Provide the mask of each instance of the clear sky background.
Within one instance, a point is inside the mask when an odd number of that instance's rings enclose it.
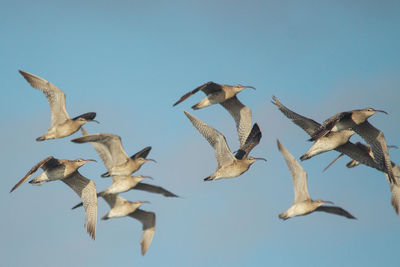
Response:
[[[369,120],[385,133],[388,144],[399,145],[400,89],[400,3],[396,1],[157,1],[3,1],[0,10],[2,96],[0,100],[1,128],[0,132],[2,177],[0,181],[0,258],[2,266],[331,266],[398,266],[400,219],[391,207],[389,186],[382,173],[365,166],[347,170],[344,158],[326,172],[321,171],[339,153],[330,152],[301,163],[309,174],[309,190],[312,198],[329,200],[351,212],[359,220],[352,220],[324,213],[316,213],[283,221],[277,215],[290,207],[293,200],[292,182],[286,165],[276,146],[276,137],[298,159],[309,147],[308,136],[280,113],[270,101],[273,95],[292,110],[321,122],[337,112],[367,107],[386,110],[390,115],[377,114]],[[153,182],[183,197],[171,200],[155,194],[132,191],[122,194],[129,200],[150,200],[143,208],[157,214],[156,234],[145,257],[140,255],[141,224],[130,217],[98,222],[96,241],[91,240],[83,226],[84,210],[70,210],[80,199],[63,182],[52,182],[36,187],[26,183],[9,195],[9,190],[37,162],[49,155],[62,159],[93,158],[99,162],[87,164],[79,170],[85,176],[94,180],[99,191],[110,185],[110,180],[99,178],[105,168],[90,144],[74,144],[69,141],[80,134],[57,140],[36,142],[35,138],[43,134],[50,124],[49,107],[43,94],[29,86],[17,69],[36,74],[52,82],[67,94],[67,111],[71,117],[94,110],[100,124],[90,123],[85,127],[90,133],[106,132],[120,135],[126,152],[131,155],[149,144],[153,148],[150,154],[158,163],[147,162],[138,173],[155,177]],[[240,178],[203,182],[217,167],[213,149],[191,124],[182,111],[187,110],[224,134],[231,149],[236,151],[238,144],[234,121],[220,105],[194,111],[189,108],[205,96],[199,93],[174,108],[172,104],[188,91],[207,81],[255,86],[257,90],[245,90],[239,94],[239,99],[253,110],[253,122],[258,122],[264,136],[250,155],[268,158],[267,163],[257,162]],[[98,208],[99,219],[109,210],[108,204],[99,199]],[[393,149],[390,153],[393,161],[400,163],[400,151]]]

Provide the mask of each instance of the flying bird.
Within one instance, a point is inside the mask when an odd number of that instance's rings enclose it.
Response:
[[[330,201],[318,200],[312,200],[309,195],[307,181],[307,174],[300,164],[280,142],[278,139],[277,141],[278,148],[284,157],[291,174],[294,188],[294,201],[291,207],[286,211],[280,214],[278,218],[285,220],[297,216],[306,215],[315,211],[322,211],[338,215],[343,216],[350,219],[356,219],[355,217],[341,207],[333,206],[321,206],[327,204],[334,204]]]
[[[44,172],[29,182],[33,185],[41,185],[44,183],[52,181],[61,180],[71,188],[82,200],[86,215],[84,227],[87,227],[88,234],[95,240],[97,215],[97,205],[96,186],[94,182],[86,178],[79,173],[78,169],[86,163],[93,160],[75,159],[77,160],[65,160],[57,159],[51,156],[49,156],[32,167],[30,171],[11,189],[10,193],[19,187],[22,183],[28,179],[40,168],[42,168]]]
[[[150,212],[139,209],[140,206],[145,203],[150,203],[146,201],[138,201],[132,202],[127,200],[123,198],[117,194],[105,194],[101,196],[108,203],[111,209],[106,215],[102,217],[102,220],[107,220],[111,218],[115,218],[129,216],[138,220],[143,224],[142,230],[141,246],[142,256],[146,253],[152,241],[155,231],[155,223],[156,217],[154,212]]]
[[[310,141],[314,141],[332,131],[338,131],[347,129],[351,129],[358,125],[362,124],[364,122],[370,117],[376,113],[379,112],[387,114],[387,112],[382,110],[376,110],[372,108],[367,108],[363,109],[355,110],[344,112],[339,113],[331,117],[324,121],[320,127],[311,135]]]
[[[184,110],[185,114],[189,119],[193,125],[207,140],[215,150],[215,154],[218,164],[216,171],[212,174],[204,179],[206,181],[215,180],[223,178],[231,178],[236,177],[247,171],[252,164],[258,160],[267,160],[263,158],[259,158],[249,157],[248,154],[259,142],[261,138],[261,132],[257,124],[253,125],[254,132],[248,136],[246,143],[240,151],[239,159],[233,155],[228,146],[225,137],[219,132],[194,116]]]
[[[378,170],[384,173],[389,182],[391,194],[391,203],[395,210],[398,215],[400,211],[400,182],[398,177],[400,177],[400,167],[396,164],[391,161],[392,169],[394,176],[397,181],[396,183],[391,183],[387,174],[388,170],[381,164],[378,164],[373,157],[370,156],[369,153],[360,148],[356,145],[349,141],[346,143],[334,149],[337,151],[345,154],[351,158],[365,165]],[[285,106],[274,96],[272,103],[277,106],[280,111],[288,118],[294,123],[301,128],[310,136],[320,127],[319,123],[311,119],[301,115],[291,110]]]
[[[203,91],[206,95],[206,97],[198,103],[191,108],[195,109],[199,109],[215,104],[221,103],[230,98],[236,96],[236,94],[246,88],[251,88],[255,90],[255,88],[251,86],[244,86],[239,84],[235,85],[228,85],[215,83],[211,81],[198,87],[182,96],[177,102],[173,104],[173,107],[177,105],[199,91]]]
[[[48,101],[50,106],[51,120],[51,124],[47,132],[41,136],[36,139],[36,141],[41,141],[65,137],[71,135],[80,129],[82,125],[86,124],[88,122],[93,121],[98,123],[95,119],[96,113],[94,112],[89,112],[78,116],[71,119],[68,114],[66,110],[65,103],[65,93],[59,89],[53,84],[47,81],[40,77],[30,73],[19,70],[20,73],[33,88],[38,89],[44,93]]]
[[[123,148],[120,136],[112,134],[103,133],[99,134],[84,134],[87,133],[84,129],[82,131],[84,135],[71,141],[75,143],[85,143],[89,142],[95,149],[101,158],[108,171],[100,176],[102,177],[119,176],[128,176],[140,169],[141,166],[146,162],[151,161],[155,162],[155,160],[146,158],[152,148],[149,146],[145,148],[133,155],[134,156],[129,157]]]

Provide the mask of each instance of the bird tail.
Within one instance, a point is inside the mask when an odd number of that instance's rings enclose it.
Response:
[[[101,176],[101,177],[106,178],[106,177],[110,177],[110,176],[109,172],[105,172],[107,173],[103,173]]]
[[[300,159],[302,161],[306,160],[310,158],[307,154],[305,154],[301,156]]]
[[[42,141],[46,140],[44,136],[39,136],[41,137],[36,138],[36,141]]]
[[[204,181],[211,181],[214,180],[210,177],[212,176],[207,176],[209,177],[204,178]]]
[[[75,209],[84,205],[83,204],[82,202],[78,204],[71,208],[71,209]]]
[[[283,220],[287,220],[289,218],[286,213],[287,212],[282,212],[284,213],[279,214],[279,218]]]

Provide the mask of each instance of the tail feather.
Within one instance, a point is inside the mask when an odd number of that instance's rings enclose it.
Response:
[[[209,177],[204,178],[204,181],[211,181],[214,180],[210,177],[212,176],[207,176]]]
[[[41,137],[36,138],[36,141],[44,141],[45,140],[44,136],[39,136]]]
[[[101,174],[101,177],[105,178],[106,177],[110,177],[110,176],[109,172],[108,172]]]

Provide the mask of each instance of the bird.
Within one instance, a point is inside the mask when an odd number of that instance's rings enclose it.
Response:
[[[127,200],[123,198],[117,194],[105,194],[101,197],[110,205],[111,209],[106,215],[101,218],[103,220],[107,220],[111,218],[115,218],[120,217],[129,216],[138,220],[143,224],[142,230],[141,247],[142,256],[146,253],[152,241],[155,231],[155,221],[156,217],[154,212],[150,212],[142,210],[139,207],[145,203],[150,203],[147,201],[138,201],[132,202]]]
[[[199,91],[203,91],[206,95],[206,97],[198,103],[193,106],[192,105],[192,109],[200,109],[211,105],[220,103],[234,96],[241,91],[246,88],[251,88],[255,90],[255,88],[251,86],[244,86],[239,84],[235,85],[230,85],[214,83],[215,82],[210,81],[198,87],[182,96],[177,102],[173,104],[173,107],[177,105]]]
[[[95,112],[90,112],[82,114],[71,119],[68,114],[66,110],[65,103],[65,93],[59,89],[53,84],[42,78],[33,74],[20,70],[19,71],[20,73],[25,79],[33,88],[38,89],[44,93],[48,101],[50,106],[51,120],[51,124],[47,132],[41,136],[35,139],[38,141],[42,141],[50,139],[62,138],[71,135],[80,129],[82,125],[92,121],[97,123],[99,122],[93,119],[97,116]]]
[[[339,113],[331,117],[324,121],[320,127],[314,132],[309,140],[314,141],[332,131],[338,131],[347,129],[352,128],[363,123],[370,117],[376,113],[379,112],[387,114],[387,112],[382,110],[376,110],[372,108],[367,108],[363,109],[358,109]]]
[[[87,227],[88,234],[95,240],[97,213],[97,207],[96,186],[94,182],[86,178],[79,173],[78,169],[86,163],[90,161],[96,161],[89,159],[85,160],[80,158],[73,160],[67,160],[57,159],[52,156],[49,156],[38,163],[11,189],[10,193],[16,189],[25,181],[30,177],[40,168],[42,168],[44,172],[29,182],[33,185],[37,185],[39,186],[47,182],[58,180],[62,181],[75,191],[82,200],[86,215],[84,227]]]
[[[391,163],[394,176],[397,181],[396,183],[391,183],[387,174],[388,170],[381,165],[376,162],[374,158],[369,155],[369,153],[362,149],[361,149],[356,145],[349,141],[348,142],[334,149],[337,151],[345,154],[351,158],[365,165],[378,170],[384,173],[389,183],[391,194],[391,203],[394,208],[396,213],[399,215],[400,211],[400,167],[392,161]],[[280,111],[288,118],[294,123],[301,128],[310,136],[320,127],[319,123],[311,119],[301,115],[291,110],[285,106],[273,95],[273,99],[272,103],[277,106]]]
[[[153,193],[161,194],[166,197],[178,197],[177,195],[167,190],[162,187],[149,184],[140,182],[146,178],[153,179],[149,176],[145,176],[141,175],[137,176],[130,176],[112,176],[113,184],[109,187],[101,192],[97,193],[97,197],[101,197],[108,194],[115,194],[122,193],[128,191],[132,189],[140,190],[148,192]],[[80,204],[75,205],[72,209],[82,206],[82,203],[78,203]]]
[[[342,208],[337,206],[322,206],[328,204],[334,204],[330,201],[318,200],[312,200],[309,195],[307,181],[307,174],[300,164],[280,142],[278,139],[277,141],[278,148],[284,157],[291,174],[294,188],[294,201],[291,207],[286,211],[280,214],[279,213],[279,218],[285,220],[293,217],[298,216],[306,215],[315,211],[322,211],[338,215],[343,216],[350,219],[356,219],[354,216]]]
[[[258,144],[261,138],[261,131],[256,123],[253,128],[256,134],[250,134],[246,141],[247,145],[246,144],[242,150],[240,159],[236,158],[232,153],[227,145],[225,137],[219,132],[188,112],[184,111],[185,114],[189,119],[193,125],[207,140],[215,150],[215,154],[218,164],[216,171],[212,174],[203,180],[208,181],[224,178],[231,178],[236,177],[247,171],[252,164],[258,160],[267,160],[263,158],[248,157],[248,153]]]
[[[374,159],[374,157],[372,151],[371,146],[366,145],[360,142],[355,143],[355,145],[366,153],[368,153],[371,158]],[[352,168],[357,166],[361,164],[356,160],[353,159],[347,163],[346,166],[348,168]],[[330,167],[339,159],[346,154],[342,153],[337,157],[322,171],[325,171]],[[399,147],[392,145],[387,145],[388,149],[391,148],[395,148],[397,149]]]
[[[84,134],[87,133],[84,129],[82,131],[84,135],[71,141],[75,143],[84,143],[88,142],[93,145],[102,160],[108,171],[100,176],[102,177],[119,176],[123,176],[130,175],[140,169],[141,166],[146,162],[150,161],[157,162],[153,159],[148,159],[146,158],[149,153],[151,149],[151,146],[146,147],[132,156],[130,158],[123,149],[120,136],[113,134],[104,133],[94,134]]]
[[[325,152],[335,149],[335,148],[344,144],[347,143],[350,138],[355,132],[353,130],[345,129],[347,130],[343,130],[335,132],[331,132],[324,136],[317,139],[307,152],[300,157],[300,160],[303,161],[311,158],[312,157]]]

